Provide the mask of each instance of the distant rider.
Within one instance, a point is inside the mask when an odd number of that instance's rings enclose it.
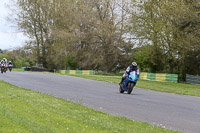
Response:
[[[139,69],[137,67],[137,63],[135,62],[131,62],[133,63],[129,66],[128,67],[126,70],[126,72],[124,73],[120,83],[118,84],[121,85],[122,84],[124,79],[129,76],[130,72],[135,71],[136,73],[136,77],[139,78]]]
[[[7,63],[5,58],[4,57],[2,61],[1,59],[0,65],[1,63],[1,73],[3,73],[3,71],[6,72],[7,67],[6,69]]]
[[[11,73],[12,67],[12,62],[10,61],[9,60],[8,67]]]
[[[6,65],[7,65],[7,59],[5,58],[3,58],[3,64]]]
[[[9,60],[8,67],[12,67],[12,62],[10,61]]]

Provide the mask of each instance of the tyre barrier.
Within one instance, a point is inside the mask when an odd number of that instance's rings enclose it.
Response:
[[[94,70],[59,70],[59,73],[64,74],[73,74],[86,75],[94,75]]]
[[[22,67],[22,70],[25,71],[31,71],[44,72],[54,72],[54,70],[49,69],[45,68],[31,67]]]
[[[191,84],[200,84],[200,76],[196,75],[192,75],[186,74],[186,83]]]
[[[153,73],[141,72],[140,75],[140,79],[145,80],[154,81],[169,82],[173,82],[177,83],[178,81],[178,74],[173,74],[159,73]]]

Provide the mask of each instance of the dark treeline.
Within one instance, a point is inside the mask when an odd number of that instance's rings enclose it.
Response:
[[[200,73],[200,38],[199,34],[200,24],[200,4],[198,0],[137,0],[128,1],[126,0],[65,0],[17,0],[15,11],[13,11],[15,17],[10,19],[16,23],[21,31],[31,39],[23,48],[25,54],[30,57],[33,62],[43,64],[43,66],[52,69],[86,69],[101,70],[105,72],[115,72],[119,70],[124,69],[129,65],[131,61],[136,61],[142,71],[154,72],[177,73],[180,77],[183,81],[186,73],[195,75]]]

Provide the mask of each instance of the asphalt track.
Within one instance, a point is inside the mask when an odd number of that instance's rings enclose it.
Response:
[[[164,93],[153,91],[136,88],[135,87],[131,95],[127,94],[120,94],[118,90],[119,86],[115,84],[85,79],[75,77],[71,77],[63,75],[46,74],[40,73],[18,72],[8,72],[5,74],[0,74],[0,80],[11,83],[12,84],[24,88],[45,93],[68,100],[69,101],[77,102],[81,104],[95,109],[104,112],[118,116],[122,116],[137,121],[146,122],[150,124],[164,127],[170,129],[180,131],[187,133],[200,133],[200,98],[198,97],[180,95]]]

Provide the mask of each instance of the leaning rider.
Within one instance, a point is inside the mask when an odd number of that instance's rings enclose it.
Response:
[[[128,68],[127,68],[125,73],[124,73],[120,83],[118,84],[121,85],[122,84],[124,79],[129,76],[130,72],[135,71],[138,78],[139,76],[139,69],[137,67],[137,63],[136,62],[132,62],[132,65],[128,66]]]

